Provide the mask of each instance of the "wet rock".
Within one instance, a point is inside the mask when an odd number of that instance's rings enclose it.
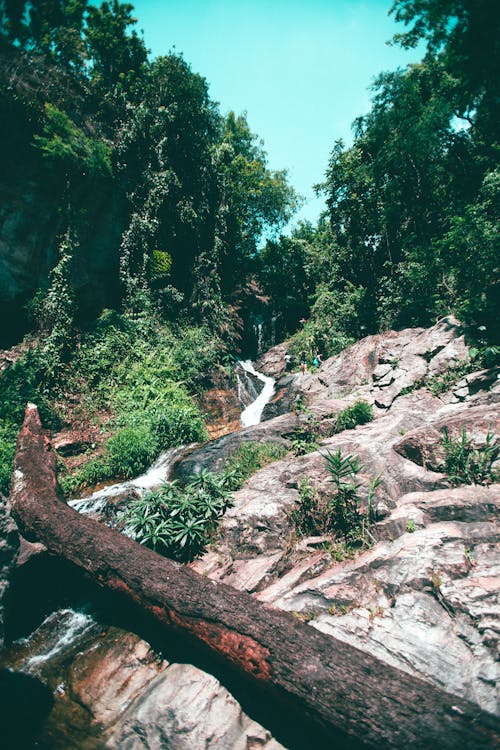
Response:
[[[105,727],[113,726],[129,705],[139,698],[152,680],[166,668],[166,663],[152,651],[148,644],[134,635],[112,627],[92,648],[79,654],[71,667],[69,679],[69,687],[74,697],[91,712],[94,721]]]
[[[256,369],[266,375],[276,378],[280,377],[285,371],[285,356],[287,353],[287,347],[286,343],[276,345],[270,349],[258,358],[256,362]]]

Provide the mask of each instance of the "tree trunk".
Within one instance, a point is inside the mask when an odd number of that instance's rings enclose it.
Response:
[[[118,592],[150,614],[166,628],[187,633],[230,662],[272,694],[290,699],[294,711],[300,711],[327,728],[339,730],[366,743],[385,748],[486,748],[494,746],[499,734],[499,725],[495,718],[473,704],[439,690],[428,683],[399,670],[348,644],[326,635],[286,613],[269,608],[247,594],[202,576],[180,564],[164,558],[115,531],[79,514],[60,499],[56,476],[56,458],[42,430],[36,406],[28,405],[18,441],[13,488],[11,498],[13,514],[22,533],[31,540],[42,542],[50,552],[68,560],[90,575],[102,587]]]

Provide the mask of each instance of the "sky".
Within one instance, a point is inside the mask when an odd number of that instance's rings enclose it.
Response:
[[[313,186],[323,179],[334,142],[341,137],[347,145],[352,142],[351,124],[354,118],[369,111],[371,94],[368,89],[379,72],[405,66],[422,58],[421,49],[407,51],[385,43],[404,28],[387,15],[393,0],[136,0],[132,0],[138,21],[137,28],[143,31],[144,40],[153,57],[175,51],[182,54],[193,70],[206,78],[211,98],[219,103],[221,112],[246,112],[250,129],[263,140],[270,168],[274,170],[287,169],[291,185],[306,199],[294,220],[303,219],[315,222],[324,208],[324,200],[315,196]]]

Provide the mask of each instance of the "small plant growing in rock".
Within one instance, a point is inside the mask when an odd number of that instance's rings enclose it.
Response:
[[[286,447],[270,442],[265,442],[249,441],[240,445],[229,457],[226,462],[223,470],[224,480],[227,487],[232,491],[239,489],[249,477],[265,466],[284,457],[287,453]]]
[[[322,531],[322,516],[318,494],[315,488],[313,487],[308,478],[303,478],[299,485],[299,496],[300,500],[298,506],[291,511],[290,516],[293,523],[297,531],[301,535],[314,534]]]
[[[317,442],[319,435],[319,421],[310,411],[302,410],[305,417],[294,432],[292,437],[291,450],[297,456],[303,455],[317,450],[319,446]]]
[[[442,446],[444,450],[444,464],[442,468],[452,485],[469,484],[486,485],[496,481],[497,476],[492,466],[500,455],[500,445],[497,436],[488,431],[486,436],[485,445],[481,448],[476,448],[472,439],[467,434],[463,426],[460,432],[456,437],[450,437],[447,429],[443,428]]]
[[[335,492],[331,501],[333,527],[347,537],[351,537],[359,532],[361,525],[361,517],[358,506],[359,501],[358,492],[361,485],[355,480],[361,468],[358,457],[351,455],[343,456],[340,449],[334,453],[328,452],[324,457],[335,488]]]
[[[416,529],[416,525],[414,519],[408,519],[406,523],[406,531],[409,533],[414,533]]]
[[[297,619],[305,623],[310,622],[317,618],[319,612],[312,610],[308,611],[293,611],[293,616]]]
[[[354,609],[359,606],[359,602],[353,601],[346,604],[333,604],[327,609],[328,613],[332,616],[342,616],[347,614]]]
[[[374,477],[365,490],[365,499],[367,506],[367,514],[362,514],[359,509],[361,483],[357,481],[357,475],[362,468],[357,457],[351,455],[343,456],[340,450],[335,453],[328,452],[324,457],[333,480],[334,488],[333,494],[327,496],[312,485],[308,478],[302,479],[299,486],[299,502],[289,515],[297,533],[301,535],[322,535],[327,534],[331,536],[326,547],[335,559],[340,561],[352,556],[354,548],[370,546],[375,541],[370,530],[373,498],[377,488],[381,481],[381,477]]]
[[[367,402],[362,400],[358,400],[351,406],[341,411],[338,415],[336,420],[335,431],[337,433],[347,429],[352,429],[358,425],[365,424],[373,420],[373,410],[371,405]]]

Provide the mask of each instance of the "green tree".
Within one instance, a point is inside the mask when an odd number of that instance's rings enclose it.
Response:
[[[132,86],[147,60],[147,50],[136,30],[129,31],[138,21],[133,15],[133,5],[129,3],[122,3],[116,0],[110,2],[102,2],[100,6],[89,6],[88,11],[88,24],[85,35],[88,55],[91,61],[91,78],[96,87],[105,95],[110,94],[119,82],[127,88]]]

